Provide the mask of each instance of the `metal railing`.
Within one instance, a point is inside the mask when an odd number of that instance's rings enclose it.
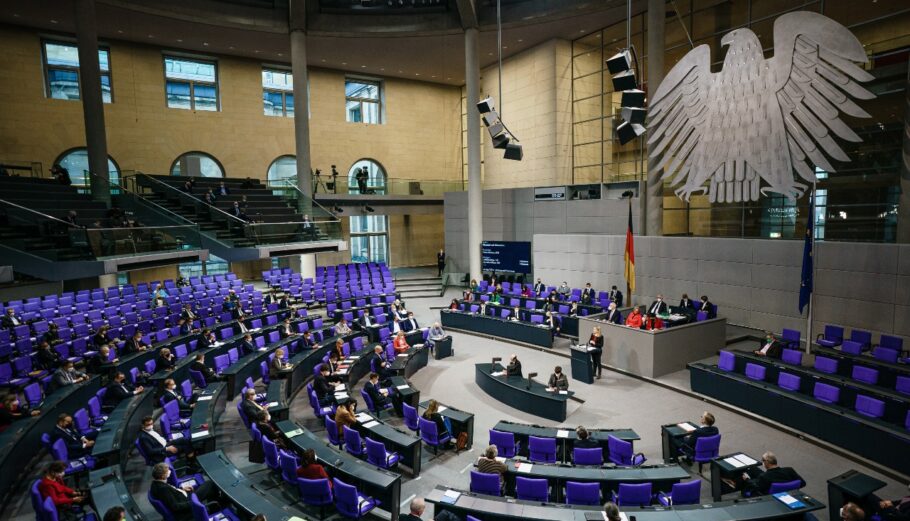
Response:
[[[420,195],[441,196],[446,192],[466,191],[466,183],[461,180],[434,180],[399,178],[388,178],[377,184],[375,179],[370,179],[363,188],[355,181],[350,183],[347,177],[338,176],[333,182],[331,176],[324,175],[319,178],[314,178],[314,195],[326,194],[363,195]],[[276,189],[281,189],[288,184],[293,185],[296,189],[297,177],[291,177],[268,181],[269,188]]]

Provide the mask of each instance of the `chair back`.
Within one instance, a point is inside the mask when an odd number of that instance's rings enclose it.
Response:
[[[496,496],[501,496],[500,475],[497,473],[483,473],[472,470],[470,474],[470,492]]]
[[[566,504],[577,505],[600,505],[600,484],[596,482],[590,483],[567,481],[565,489],[565,500]]]
[[[896,381],[895,390],[900,393],[907,395],[910,395],[910,376],[897,376]]]
[[[758,364],[747,363],[745,369],[745,374],[747,378],[754,380],[761,381],[765,381],[766,371],[766,367]]]
[[[313,479],[297,478],[298,492],[302,501],[307,505],[316,506],[330,505],[333,501],[333,496],[331,487],[327,478]]]
[[[42,481],[40,479],[33,482],[29,490],[32,507],[35,512],[37,521],[45,521],[43,515],[43,501],[41,493],[38,487]]]
[[[782,492],[786,492],[800,489],[802,485],[802,481],[797,479],[789,482],[784,482],[772,483],[769,489],[769,494],[773,494]]]
[[[694,452],[693,460],[699,463],[708,462],[719,455],[719,447],[722,435],[718,434],[717,435],[704,437],[699,437],[696,441]]]
[[[405,403],[402,403],[402,408],[404,420],[405,425],[412,431],[417,432],[419,428],[417,409]]]
[[[361,437],[359,432],[344,425],[343,430],[344,446],[346,451],[351,454],[357,456],[362,456],[364,452],[362,444]]]
[[[625,483],[620,483],[618,488],[617,501],[617,506],[648,506],[651,504],[652,490],[652,483],[631,484]]]
[[[529,436],[529,461],[548,463],[555,463],[556,459],[556,438],[545,438]]]
[[[335,497],[335,504],[336,508],[341,515],[353,519],[359,519],[364,514],[362,506],[363,499],[355,486],[344,483],[337,478],[333,478],[334,486],[333,490]]]
[[[813,389],[813,396],[817,399],[826,403],[837,404],[839,400],[840,390],[838,387],[820,382],[816,382]]]
[[[815,370],[826,373],[831,374],[836,374],[838,367],[838,361],[839,360],[822,356],[816,356],[815,359],[814,366]]]
[[[498,453],[501,457],[510,458],[514,458],[517,452],[517,448],[514,434],[509,432],[504,432],[491,429],[489,432],[489,444],[497,446]]]
[[[800,342],[800,331],[798,330],[783,328],[781,336],[782,341],[790,345],[794,344],[799,348]]]
[[[889,335],[882,334],[880,340],[879,345],[886,348],[893,349],[899,351],[903,349],[903,338]]]
[[[853,329],[851,331],[850,340],[859,343],[867,348],[871,346],[872,336],[871,332],[862,330]]]
[[[369,438],[364,438],[366,446],[367,461],[372,464],[384,468],[388,467],[387,460],[387,452],[383,443],[372,440]]]
[[[549,486],[547,479],[538,479],[532,478],[516,477],[516,497],[520,500],[547,502],[549,498],[548,490]]]
[[[632,443],[615,437],[611,435],[608,438],[608,444],[609,460],[618,465],[632,465],[633,448]]]
[[[439,445],[439,437],[436,423],[421,417],[418,420],[419,432],[421,439],[425,442],[431,445]]]
[[[190,369],[189,372],[191,378],[196,387],[203,389],[207,388],[207,383],[204,376],[201,372]]]
[[[58,521],[58,512],[52,498],[49,495],[41,504],[41,508],[40,513],[37,517],[44,521]]]
[[[195,494],[190,494],[190,502],[194,521],[211,521],[212,519],[205,505],[201,503]]]
[[[284,481],[291,484],[295,484],[297,477],[296,472],[298,465],[297,457],[293,454],[283,450],[281,450],[279,454],[279,458],[282,477]]]
[[[876,385],[878,380],[879,372],[875,369],[859,365],[854,365],[852,372],[852,379],[872,385]]]
[[[61,460],[59,461],[69,462],[68,453],[67,448],[65,442],[61,437],[51,444],[51,452],[55,460]]]
[[[800,388],[800,377],[789,373],[784,372],[780,372],[778,378],[778,386],[783,389],[791,391],[798,391]]]
[[[332,445],[338,446],[342,446],[342,441],[339,436],[337,427],[337,423],[328,415],[324,416],[327,437]]]
[[[573,448],[573,461],[575,465],[603,465],[603,452],[601,448]]]
[[[708,316],[708,312],[706,311],[697,311],[696,316],[696,322],[698,322],[707,320]]]
[[[718,368],[725,371],[731,372],[735,370],[735,355],[729,351],[721,350],[719,353]]]
[[[862,354],[862,344],[851,340],[845,340],[841,345],[841,349],[844,353],[857,356]]]
[[[273,441],[263,436],[262,441],[263,452],[266,465],[271,469],[276,471],[280,470],[280,460],[277,447]]]
[[[692,481],[681,483],[675,483],[672,487],[671,491],[672,505],[700,504],[701,479],[697,479]]]
[[[858,413],[873,418],[880,418],[884,415],[885,402],[865,395],[857,395],[856,397],[855,408]]]
[[[890,363],[897,363],[900,352],[898,349],[894,349],[882,346],[876,346],[872,351],[872,356],[876,359]]]
[[[791,349],[783,349],[781,358],[782,362],[794,365],[801,365],[802,356],[802,352],[797,350]]]
[[[367,407],[370,412],[376,412],[376,408],[372,399],[365,389],[361,389],[360,393]],[[376,361],[375,357],[371,363]]]
[[[844,333],[844,328],[839,326],[833,325],[826,325],[824,329],[823,339],[828,343],[833,344],[830,346],[839,345],[843,341]]]

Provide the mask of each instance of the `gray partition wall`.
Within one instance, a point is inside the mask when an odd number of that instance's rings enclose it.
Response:
[[[637,286],[633,299],[635,304],[650,303],[658,292],[674,304],[684,291],[694,299],[703,294],[720,307],[720,313],[729,323],[778,332],[785,327],[800,330],[805,338],[806,318],[797,311],[803,246],[803,241],[685,237],[645,237],[635,236]],[[910,338],[910,245],[828,242],[818,242],[816,252],[815,307],[813,315],[813,338],[828,323],[874,331],[875,341],[882,332]],[[623,273],[625,235],[536,233],[533,238],[533,259],[536,276],[553,285],[564,280],[572,287],[580,287],[589,280],[598,291],[617,285],[625,292]]]

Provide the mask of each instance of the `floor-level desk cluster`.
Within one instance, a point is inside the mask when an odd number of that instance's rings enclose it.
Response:
[[[492,363],[475,364],[475,381],[480,388],[489,395],[499,401],[516,409],[554,421],[564,421],[567,415],[567,401],[573,395],[572,391],[552,392],[546,391],[546,386],[536,381],[524,377],[512,376],[494,376],[494,367]],[[524,369],[529,372],[529,367]]]
[[[515,321],[456,311],[442,310],[441,315],[441,323],[444,328],[460,330],[482,334],[548,348],[552,347],[552,335],[550,329],[544,325],[538,325],[527,322]]]

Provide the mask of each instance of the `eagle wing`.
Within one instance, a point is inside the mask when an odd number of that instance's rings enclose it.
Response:
[[[827,156],[843,162],[850,160],[832,136],[859,143],[862,139],[840,119],[841,112],[860,118],[871,117],[850,98],[871,99],[876,96],[858,84],[874,78],[855,64],[868,61],[862,45],[848,29],[821,14],[807,12],[796,12],[783,15],[776,19],[774,26],[774,55],[769,63],[775,78],[774,91],[780,105],[793,166],[801,178],[811,182],[816,181],[815,166],[829,172],[834,170]]]
[[[687,179],[690,175],[694,178],[696,174],[692,166],[697,163],[702,135],[705,130],[705,121],[708,111],[706,100],[710,84],[710,46],[702,44],[685,55],[672,69],[649,101],[649,133],[648,144],[650,157],[659,158],[652,171],[665,170],[662,179],[667,179],[674,175],[672,185],[687,180],[686,185],[676,192],[688,201],[691,192],[704,189],[704,180]]]

